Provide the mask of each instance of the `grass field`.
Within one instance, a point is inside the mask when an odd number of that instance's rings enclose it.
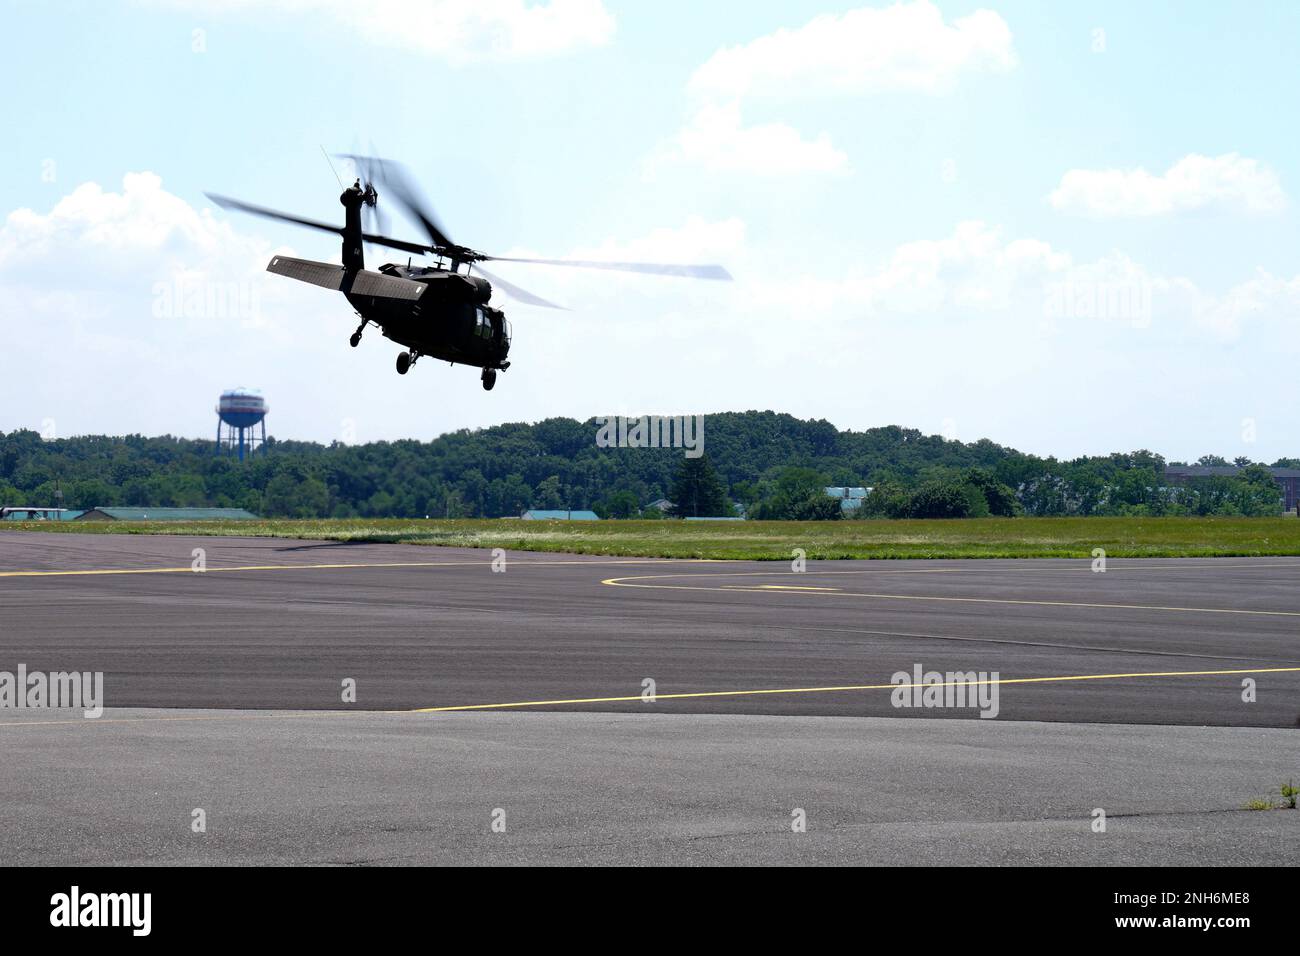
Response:
[[[277,520],[172,522],[0,522],[0,532],[265,536],[320,540],[358,541],[624,556],[732,559],[788,560],[794,548],[802,548],[809,559],[983,558],[1090,557],[1094,548],[1103,548],[1109,557],[1180,557],[1300,555],[1300,519],[1278,518],[1046,518],[813,522],[692,522],[668,521],[532,522],[517,520]]]

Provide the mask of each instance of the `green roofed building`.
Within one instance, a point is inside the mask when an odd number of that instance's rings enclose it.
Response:
[[[15,521],[34,520],[67,521],[74,520],[84,513],[79,510],[56,508],[33,508],[8,506],[0,508],[0,520],[11,520]]]
[[[524,520],[558,520],[595,521],[600,519],[592,510],[554,510],[532,509],[524,512],[520,517]]]
[[[80,514],[75,520],[83,521],[104,520],[133,521],[197,521],[220,520],[256,520],[257,516],[245,509],[237,508],[169,508],[102,507],[90,509]]]

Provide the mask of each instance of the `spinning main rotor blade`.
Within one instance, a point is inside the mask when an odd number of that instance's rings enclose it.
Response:
[[[391,220],[387,213],[377,205],[373,208],[367,207],[375,223],[378,233],[382,235],[387,233],[391,227]]]
[[[342,227],[316,220],[304,218],[217,194],[205,193],[206,196],[219,206],[275,220],[287,222],[342,236],[343,231]],[[423,254],[434,250],[427,245],[402,241],[379,235],[362,233],[363,241],[396,249],[415,254]]]
[[[616,271],[620,271],[728,281],[733,279],[728,271],[720,265],[712,264],[699,265],[681,264],[637,263],[573,260],[538,259],[484,256],[484,261],[498,261],[565,266]]]
[[[366,233],[362,233],[362,241],[416,254],[424,254],[432,251],[430,246],[398,240],[385,236]]]
[[[240,211],[270,219],[274,219],[341,235],[342,231],[341,227],[328,223],[296,216],[221,195],[212,193],[205,193],[205,196],[222,208]]]
[[[733,278],[723,266],[714,264],[679,264],[506,257],[491,256],[453,243],[438,222],[432,208],[402,164],[395,161],[352,153],[338,155],[353,164],[358,172],[401,206],[417,221],[429,237],[430,245],[409,243],[374,234],[363,234],[364,241],[413,253],[429,253],[450,258],[455,263],[477,263],[491,261],[549,265],[727,281]],[[224,207],[338,234],[342,232],[339,227],[213,194],[208,194],[213,201]],[[549,308],[563,308],[504,280],[484,272],[485,276],[507,294],[525,303]]]
[[[431,207],[404,166],[396,161],[354,154],[340,154],[366,175],[380,185],[419,222],[431,240],[433,251],[447,255],[456,260],[472,262],[499,261],[562,266],[729,281],[732,277],[723,266],[711,264],[703,265],[513,258],[492,256],[453,244],[439,223]],[[501,286],[506,291],[507,283]]]
[[[565,307],[548,301],[485,270],[476,263],[473,268],[477,269],[480,274],[487,278],[494,288],[498,288],[511,297],[523,303],[535,306],[558,309],[568,311]]]
[[[381,186],[418,221],[430,238],[434,246],[452,250],[457,248],[439,224],[431,206],[403,165],[395,161],[353,154],[341,154],[341,158],[348,159],[367,174],[377,186]]]

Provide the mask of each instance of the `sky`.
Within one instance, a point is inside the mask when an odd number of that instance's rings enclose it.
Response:
[[[0,0],[7,36],[0,118],[6,140],[0,204],[0,432],[29,427],[51,438],[82,434],[215,435],[218,393],[237,385],[263,391],[272,436],[316,441],[428,440],[451,430],[558,416],[693,414],[768,408],[857,430],[892,424],[1063,457],[1146,448],[1183,461],[1208,453],[1267,461],[1300,454],[1293,385],[1300,358],[1300,143],[1293,126],[1300,109],[1300,3],[930,2],[877,3],[572,0],[104,0],[54,3]],[[357,350],[346,345],[357,320],[342,296],[264,272],[273,253],[338,262],[337,239],[215,208],[205,190],[341,223],[338,183],[323,154],[371,151],[403,161],[417,177],[453,241],[495,254],[723,263],[733,283],[502,264],[493,271],[569,310],[551,311],[493,297],[513,324],[512,367],[485,393],[475,370],[425,359],[404,377],[393,370],[398,347],[371,330]],[[423,240],[415,225],[393,216],[396,237]],[[367,265],[404,259],[371,248]]]

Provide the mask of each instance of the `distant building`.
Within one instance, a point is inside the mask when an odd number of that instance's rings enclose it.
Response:
[[[520,517],[524,520],[556,520],[595,521],[600,520],[593,510],[555,510],[531,509],[524,512]]]
[[[685,516],[683,521],[719,521],[723,522],[738,521],[742,521],[747,520],[742,516]]]
[[[646,505],[644,511],[653,508],[665,513],[671,511],[673,506],[672,502],[665,498],[660,498]]]
[[[1236,466],[1165,466],[1165,479],[1168,484],[1181,485],[1200,479],[1215,477],[1233,477],[1242,470]],[[1295,510],[1300,501],[1300,468],[1267,468],[1279,488],[1283,508],[1288,511]]]
[[[80,516],[83,512],[79,510],[18,506],[0,507],[0,520],[37,520],[66,521],[73,520]]]
[[[244,509],[236,508],[162,508],[104,507],[91,509],[79,514],[75,520],[92,521],[96,520],[147,521],[249,520],[257,520],[256,515]]]
[[[827,496],[840,500],[842,511],[850,511],[858,509],[872,489],[868,487],[825,487],[825,492]]]

